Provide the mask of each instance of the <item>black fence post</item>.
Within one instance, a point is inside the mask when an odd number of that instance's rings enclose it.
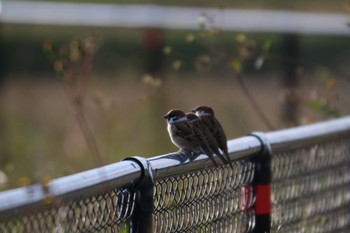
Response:
[[[255,171],[253,181],[253,186],[255,197],[254,209],[255,209],[256,222],[255,227],[253,231],[255,233],[266,233],[270,232],[271,222],[271,156],[272,154],[270,144],[266,138],[264,133],[259,132],[255,132],[250,134],[260,140],[262,144],[262,151],[254,158],[255,166]]]
[[[153,195],[154,181],[151,167],[149,163],[146,158],[135,156],[133,157],[129,157],[123,160],[131,160],[135,162],[140,166],[142,170],[142,174],[141,179],[136,185],[135,183],[135,189],[136,195],[134,216],[132,218],[132,233],[149,233],[153,232],[153,203],[154,205]]]

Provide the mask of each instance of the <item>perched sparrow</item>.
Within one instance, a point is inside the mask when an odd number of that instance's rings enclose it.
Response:
[[[210,148],[202,132],[197,129],[195,129],[189,121],[186,115],[182,110],[175,109],[169,111],[164,117],[167,121],[168,126],[167,127],[171,141],[181,150],[187,151],[193,153],[202,153],[206,154],[215,166],[217,167],[218,165],[213,157],[213,153]]]
[[[219,147],[216,140],[206,125],[202,122],[198,116],[191,112],[190,113],[186,113],[186,115],[189,121],[195,129],[198,129],[203,135],[208,144],[210,149],[222,160],[224,164],[229,164],[233,169],[233,167],[229,160],[226,159],[219,150]]]
[[[226,158],[229,162],[231,161],[229,155],[228,156],[227,138],[223,129],[223,128],[219,122],[215,117],[213,109],[207,106],[198,106],[192,110],[193,114],[194,112],[208,128],[216,140],[219,147],[223,152]]]

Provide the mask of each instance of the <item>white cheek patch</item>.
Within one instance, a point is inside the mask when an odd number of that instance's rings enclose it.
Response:
[[[194,123],[200,121],[200,118],[196,118],[194,119],[193,119],[189,122]]]
[[[175,120],[172,118],[169,119],[169,124],[174,124],[175,123],[188,121],[187,117],[182,117],[180,118]]]
[[[211,116],[211,114],[210,113],[202,112],[198,112],[198,114],[196,115],[201,116]]]

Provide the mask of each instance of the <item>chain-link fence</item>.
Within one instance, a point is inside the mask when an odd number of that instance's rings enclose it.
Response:
[[[229,166],[221,168],[210,168],[182,174],[177,176],[173,176],[162,179],[155,182],[155,190],[154,194],[155,202],[154,210],[155,232],[250,232],[254,226],[254,219],[253,200],[248,196],[254,173],[254,163],[238,161],[234,163],[234,169],[229,168]]]
[[[0,193],[0,205],[3,211],[0,214],[0,232],[22,233],[43,232],[124,232],[132,226],[131,218],[135,213],[135,201],[136,195],[135,190],[125,183],[133,182],[133,177],[127,182],[121,177],[117,177],[118,181],[113,184],[112,176],[115,176],[111,168],[121,169],[126,163],[99,170],[95,170],[55,180],[50,184],[45,186],[37,185],[21,188]],[[124,174],[121,171],[118,176]]]
[[[120,232],[123,228],[128,229],[130,224],[131,217],[134,213],[135,194],[126,189],[119,189],[117,188],[112,190],[95,195],[87,198],[75,200],[59,206],[51,206],[47,202],[47,207],[42,210],[37,211],[6,220],[0,224],[0,232],[58,232],[56,233],[65,232]]]
[[[312,145],[299,149],[276,154],[272,155],[272,228],[274,232],[350,232],[350,143],[349,139],[341,139],[336,141]]]
[[[45,184],[41,184],[0,192],[0,232],[181,232],[333,232],[350,232],[350,117],[307,126],[267,133],[257,133],[227,142],[234,168],[227,166],[213,167],[207,157],[202,155],[192,161],[188,161],[187,156],[181,153],[176,153],[150,158],[134,157],[118,163],[57,179]]]

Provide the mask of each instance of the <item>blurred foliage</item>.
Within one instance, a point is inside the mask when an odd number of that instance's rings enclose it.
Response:
[[[207,54],[198,56],[194,61],[195,67],[200,71],[216,70],[229,68],[232,77],[236,79],[239,87],[257,115],[258,115],[269,130],[274,130],[275,126],[269,119],[250,89],[242,75],[254,69],[261,73],[262,68],[266,60],[272,60],[286,63],[289,66],[283,65],[281,67],[290,74],[284,75],[285,82],[290,82],[295,83],[291,86],[287,86],[282,100],[285,107],[292,110],[287,110],[282,114],[289,115],[285,120],[291,126],[301,124],[302,118],[297,111],[300,104],[306,103],[309,108],[323,115],[321,119],[325,119],[340,116],[340,112],[337,106],[337,95],[333,93],[329,94],[325,97],[308,101],[304,98],[302,102],[296,89],[297,85],[293,86],[297,81],[301,68],[295,64],[299,62],[305,66],[307,66],[312,70],[320,70],[321,65],[317,63],[308,61],[306,62],[299,57],[294,58],[289,56],[283,49],[280,53],[275,54],[269,51],[272,47],[272,39],[266,39],[262,40],[253,36],[243,33],[239,33],[235,36],[222,31],[216,24],[215,18],[204,13],[197,19],[199,30],[196,34],[190,34],[186,36],[186,41],[192,43],[196,37],[196,43],[202,45]],[[174,70],[178,70],[181,66],[180,65],[175,69],[175,64],[180,60],[174,60],[178,57],[176,47],[172,45],[168,45],[163,48],[166,55],[173,59],[173,65]],[[327,77],[326,86],[328,91],[334,91],[336,81]],[[326,69],[314,75],[316,79],[320,79],[328,74]],[[231,38],[232,44],[226,44],[224,39]],[[295,37],[288,36],[287,38],[293,38],[293,42]],[[188,41],[189,35],[192,39]],[[294,81],[287,80],[293,79]]]
[[[160,87],[162,83],[162,79],[158,78],[156,78],[148,74],[146,74],[142,76],[142,82],[147,85],[151,87],[156,87],[154,88]]]
[[[317,79],[318,89],[311,90],[310,96],[308,101],[308,105],[319,117],[317,118],[332,118],[341,116],[341,110],[339,106],[339,97],[337,87],[337,79],[333,77],[331,73],[328,69],[323,67],[319,67],[319,68],[315,70],[315,76]]]
[[[38,77],[52,73],[51,65],[47,60],[46,56],[42,52],[42,42],[48,39],[54,41],[58,44],[68,41],[72,38],[80,37],[91,34],[101,39],[102,46],[99,52],[96,56],[93,72],[103,74],[117,72],[121,69],[135,67],[142,70],[144,63],[144,59],[145,53],[141,41],[143,30],[137,29],[124,29],[118,28],[114,29],[102,28],[50,27],[43,26],[39,27],[36,26],[32,27],[17,25],[2,25],[1,51],[6,59],[0,66],[7,77],[7,73],[23,75],[29,73],[34,74]],[[300,60],[311,61],[318,64],[341,68],[345,67],[350,47],[347,37],[307,36],[298,37],[301,54]],[[172,56],[182,61],[181,69],[185,71],[190,71],[194,69],[193,62],[200,56],[210,53],[208,45],[198,41],[201,40],[197,35],[198,31],[164,31],[165,41],[168,47],[165,47],[165,53],[171,53]],[[246,36],[253,38],[260,44],[274,54],[282,54],[284,35],[268,34],[246,34]],[[232,47],[236,42],[236,38],[241,33],[224,32],[219,41],[224,46]],[[280,69],[280,62],[277,58],[276,61],[265,63],[261,72]],[[247,72],[255,70],[255,60],[245,66]],[[215,45],[218,36],[214,36],[209,42]],[[168,67],[172,66],[173,60],[167,59]],[[188,35],[193,38],[189,44],[188,40]],[[243,49],[241,54],[248,51]]]

